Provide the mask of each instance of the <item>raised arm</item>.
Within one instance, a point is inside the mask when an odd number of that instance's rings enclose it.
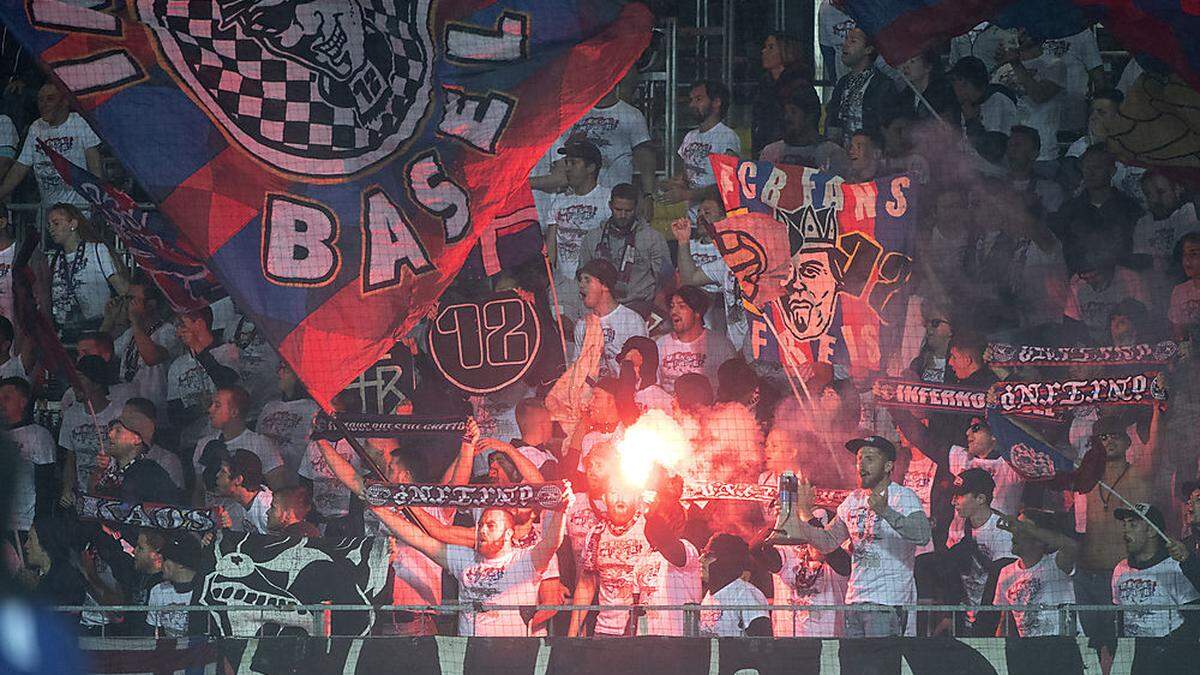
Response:
[[[475,453],[480,434],[478,422],[472,417],[467,419],[466,425],[459,453],[443,475],[441,480],[442,484],[457,485],[464,485],[470,482]]]
[[[447,568],[447,544],[422,531],[419,527],[411,523],[403,516],[387,507],[371,507],[372,511],[395,536],[410,546],[418,550],[443,568]],[[359,497],[364,497],[360,492]]]
[[[477,444],[482,451],[501,452],[510,459],[521,476],[522,482],[535,483],[542,483],[544,479],[539,469],[523,454],[511,444],[492,438],[483,438]]]
[[[543,533],[542,540],[531,550],[531,557],[535,570],[544,571],[562,543],[565,530],[565,509],[561,511],[548,511],[549,515],[543,519]],[[566,489],[567,504],[569,505],[573,498],[569,485]]]
[[[419,526],[432,537],[446,544],[455,545],[470,548],[474,548],[476,541],[476,531],[474,527],[459,526],[446,524],[430,514],[425,509],[413,507],[409,511],[418,522]]]
[[[821,527],[810,524],[811,514],[815,495],[812,485],[802,478],[798,483],[795,505],[788,519],[780,528],[786,533],[787,537],[812,544],[820,551],[827,554],[838,548],[849,536],[849,530],[840,518],[836,518],[826,527]]]

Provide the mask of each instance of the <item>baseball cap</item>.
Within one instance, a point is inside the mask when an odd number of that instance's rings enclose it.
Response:
[[[198,540],[194,537],[185,533],[178,533],[168,539],[161,549],[160,554],[165,560],[169,560],[192,570],[196,570],[200,563],[202,548]]]
[[[995,487],[995,482],[992,476],[985,470],[978,468],[971,468],[965,470],[955,477],[952,491],[952,495],[959,495],[972,494],[993,496]]]
[[[123,409],[119,419],[120,424],[140,437],[143,443],[148,446],[152,444],[156,428],[155,422],[149,417],[140,411],[131,407],[127,407]]]
[[[897,452],[893,443],[887,439],[876,435],[873,435],[848,441],[845,445],[846,449],[853,453],[857,453],[860,448],[865,447],[873,447],[881,451],[888,460],[893,461],[896,459]]]
[[[1157,507],[1146,503],[1136,503],[1133,509],[1125,508],[1119,508],[1114,511],[1114,517],[1118,520],[1122,521],[1144,517],[1156,526],[1161,530],[1166,530],[1165,517]]]
[[[598,166],[602,165],[602,158],[598,147],[583,136],[576,136],[571,138],[558,150],[558,154],[568,158],[572,157],[582,159]]]

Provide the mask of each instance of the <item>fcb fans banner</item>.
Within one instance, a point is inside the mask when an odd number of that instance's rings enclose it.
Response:
[[[108,225],[119,238],[136,263],[153,280],[174,310],[181,313],[201,308],[226,295],[204,262],[186,250],[186,241],[179,241],[177,230],[163,219],[161,214],[142,211],[131,197],[71,162],[39,140],[39,148],[51,161],[63,180],[89,203],[93,219]]]
[[[180,530],[194,532],[207,532],[217,529],[216,521],[209,509],[193,509],[170,505],[149,503],[127,503],[116,499],[84,494],[76,498],[76,512],[81,519],[93,520],[120,525],[127,525],[167,530]]]
[[[429,351],[440,372],[453,384],[463,390],[476,395],[497,391],[521,379],[533,364],[541,346],[542,330],[539,318],[533,307],[514,292],[508,291],[481,300],[442,303],[429,326]]]
[[[389,547],[387,538],[375,537],[334,539],[262,535],[224,530],[218,533],[213,545],[204,549],[204,557],[198,569],[206,571],[197,580],[193,603],[214,608],[210,615],[219,635],[240,637],[273,636],[283,629],[314,630],[313,613],[290,608],[298,605],[339,604],[380,605],[390,599],[383,595],[389,572]],[[334,619],[334,634],[368,635],[374,621],[374,612],[338,612]],[[226,606],[256,606],[264,608],[261,612],[219,611]]]
[[[753,241],[752,230],[744,230],[737,254],[725,257],[730,268],[771,270],[786,264],[787,274],[780,297],[768,303],[772,311],[763,313],[779,343],[780,358],[798,364],[809,362],[844,363],[860,374],[881,370],[881,355],[891,353],[902,335],[903,299],[912,264],[916,214],[916,188],[908,176],[900,175],[857,184],[845,183],[842,178],[810,168],[740,160],[732,156],[712,155],[710,159],[727,213],[748,212],[770,215],[787,235],[789,261],[783,262],[765,256],[781,254],[780,248],[765,240]],[[750,260],[756,255],[764,257],[761,261]]]
[[[612,88],[648,44],[652,18],[645,6],[608,0],[536,0],[532,2],[314,0],[282,3],[223,0],[180,2],[137,0],[117,9],[91,9],[80,3],[34,0],[0,4],[0,19],[75,97],[85,117],[227,289],[236,303],[277,348],[320,404],[328,409],[332,397],[379,358],[433,306],[483,232],[533,204],[525,179],[547,146]]]
[[[1178,344],[1172,341],[1164,341],[1156,344],[1141,344],[1125,346],[1111,346],[1089,347],[1074,346],[1062,347],[1017,345],[1002,343],[990,343],[987,348],[985,359],[990,365],[1011,367],[1026,366],[1116,365],[1143,364],[1163,365],[1179,356],[1180,352]]]

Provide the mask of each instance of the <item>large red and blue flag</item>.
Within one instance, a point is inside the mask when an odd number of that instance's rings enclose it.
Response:
[[[844,0],[842,7],[874,41],[880,52],[890,63],[897,64],[940,42],[962,34],[985,19],[1005,28],[1024,28],[1034,37],[1055,38],[1072,35],[1100,21],[1132,54],[1152,58],[1169,68],[1194,87],[1200,88],[1200,3],[1195,0]]]
[[[225,296],[224,291],[205,263],[189,251],[187,241],[178,241],[178,231],[157,212],[143,210],[130,196],[73,163],[50,147],[39,141],[42,150],[51,161],[63,180],[88,202],[93,221],[105,224],[117,235],[135,262],[153,281],[176,312],[184,312],[201,308]]]
[[[733,156],[711,155],[710,160],[727,213],[758,213],[772,216],[777,227],[785,229],[789,246],[773,245],[759,223],[771,221],[754,219],[755,227],[734,232],[718,226],[717,243],[729,267],[739,279],[742,296],[748,300],[760,295],[766,301],[751,309],[761,314],[750,325],[749,345],[752,358],[767,356],[798,365],[819,362],[847,365],[857,374],[877,373],[884,368],[902,338],[906,288],[913,260],[918,186],[905,174],[852,184],[841,177],[812,168],[741,160]],[[787,271],[781,290],[754,288],[757,283],[781,284],[772,271],[781,267]],[[791,260],[772,260],[782,252]]]
[[[74,3],[33,0],[0,4],[0,20],[74,96],[84,116],[205,262],[322,405],[391,348],[437,301],[483,233],[503,214],[545,148],[610,90],[649,43],[652,16],[643,5],[612,0],[392,0],[133,0],[93,9]]]

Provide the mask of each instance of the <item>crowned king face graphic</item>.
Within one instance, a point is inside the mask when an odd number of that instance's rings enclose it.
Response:
[[[195,0],[188,2],[138,0],[138,7],[172,73],[230,138],[253,156],[285,172],[327,178],[351,175],[390,156],[411,139],[431,105],[433,49],[429,32],[429,0],[396,0],[388,3],[365,0]]]
[[[837,213],[834,209],[818,210],[806,207],[796,212],[782,212],[778,215],[795,231],[802,235],[795,242],[788,279],[784,284],[784,293],[781,298],[783,323],[791,335],[798,340],[810,340],[824,335],[832,324],[837,307],[838,292],[841,285],[841,271],[836,255],[836,245],[838,233]]]

